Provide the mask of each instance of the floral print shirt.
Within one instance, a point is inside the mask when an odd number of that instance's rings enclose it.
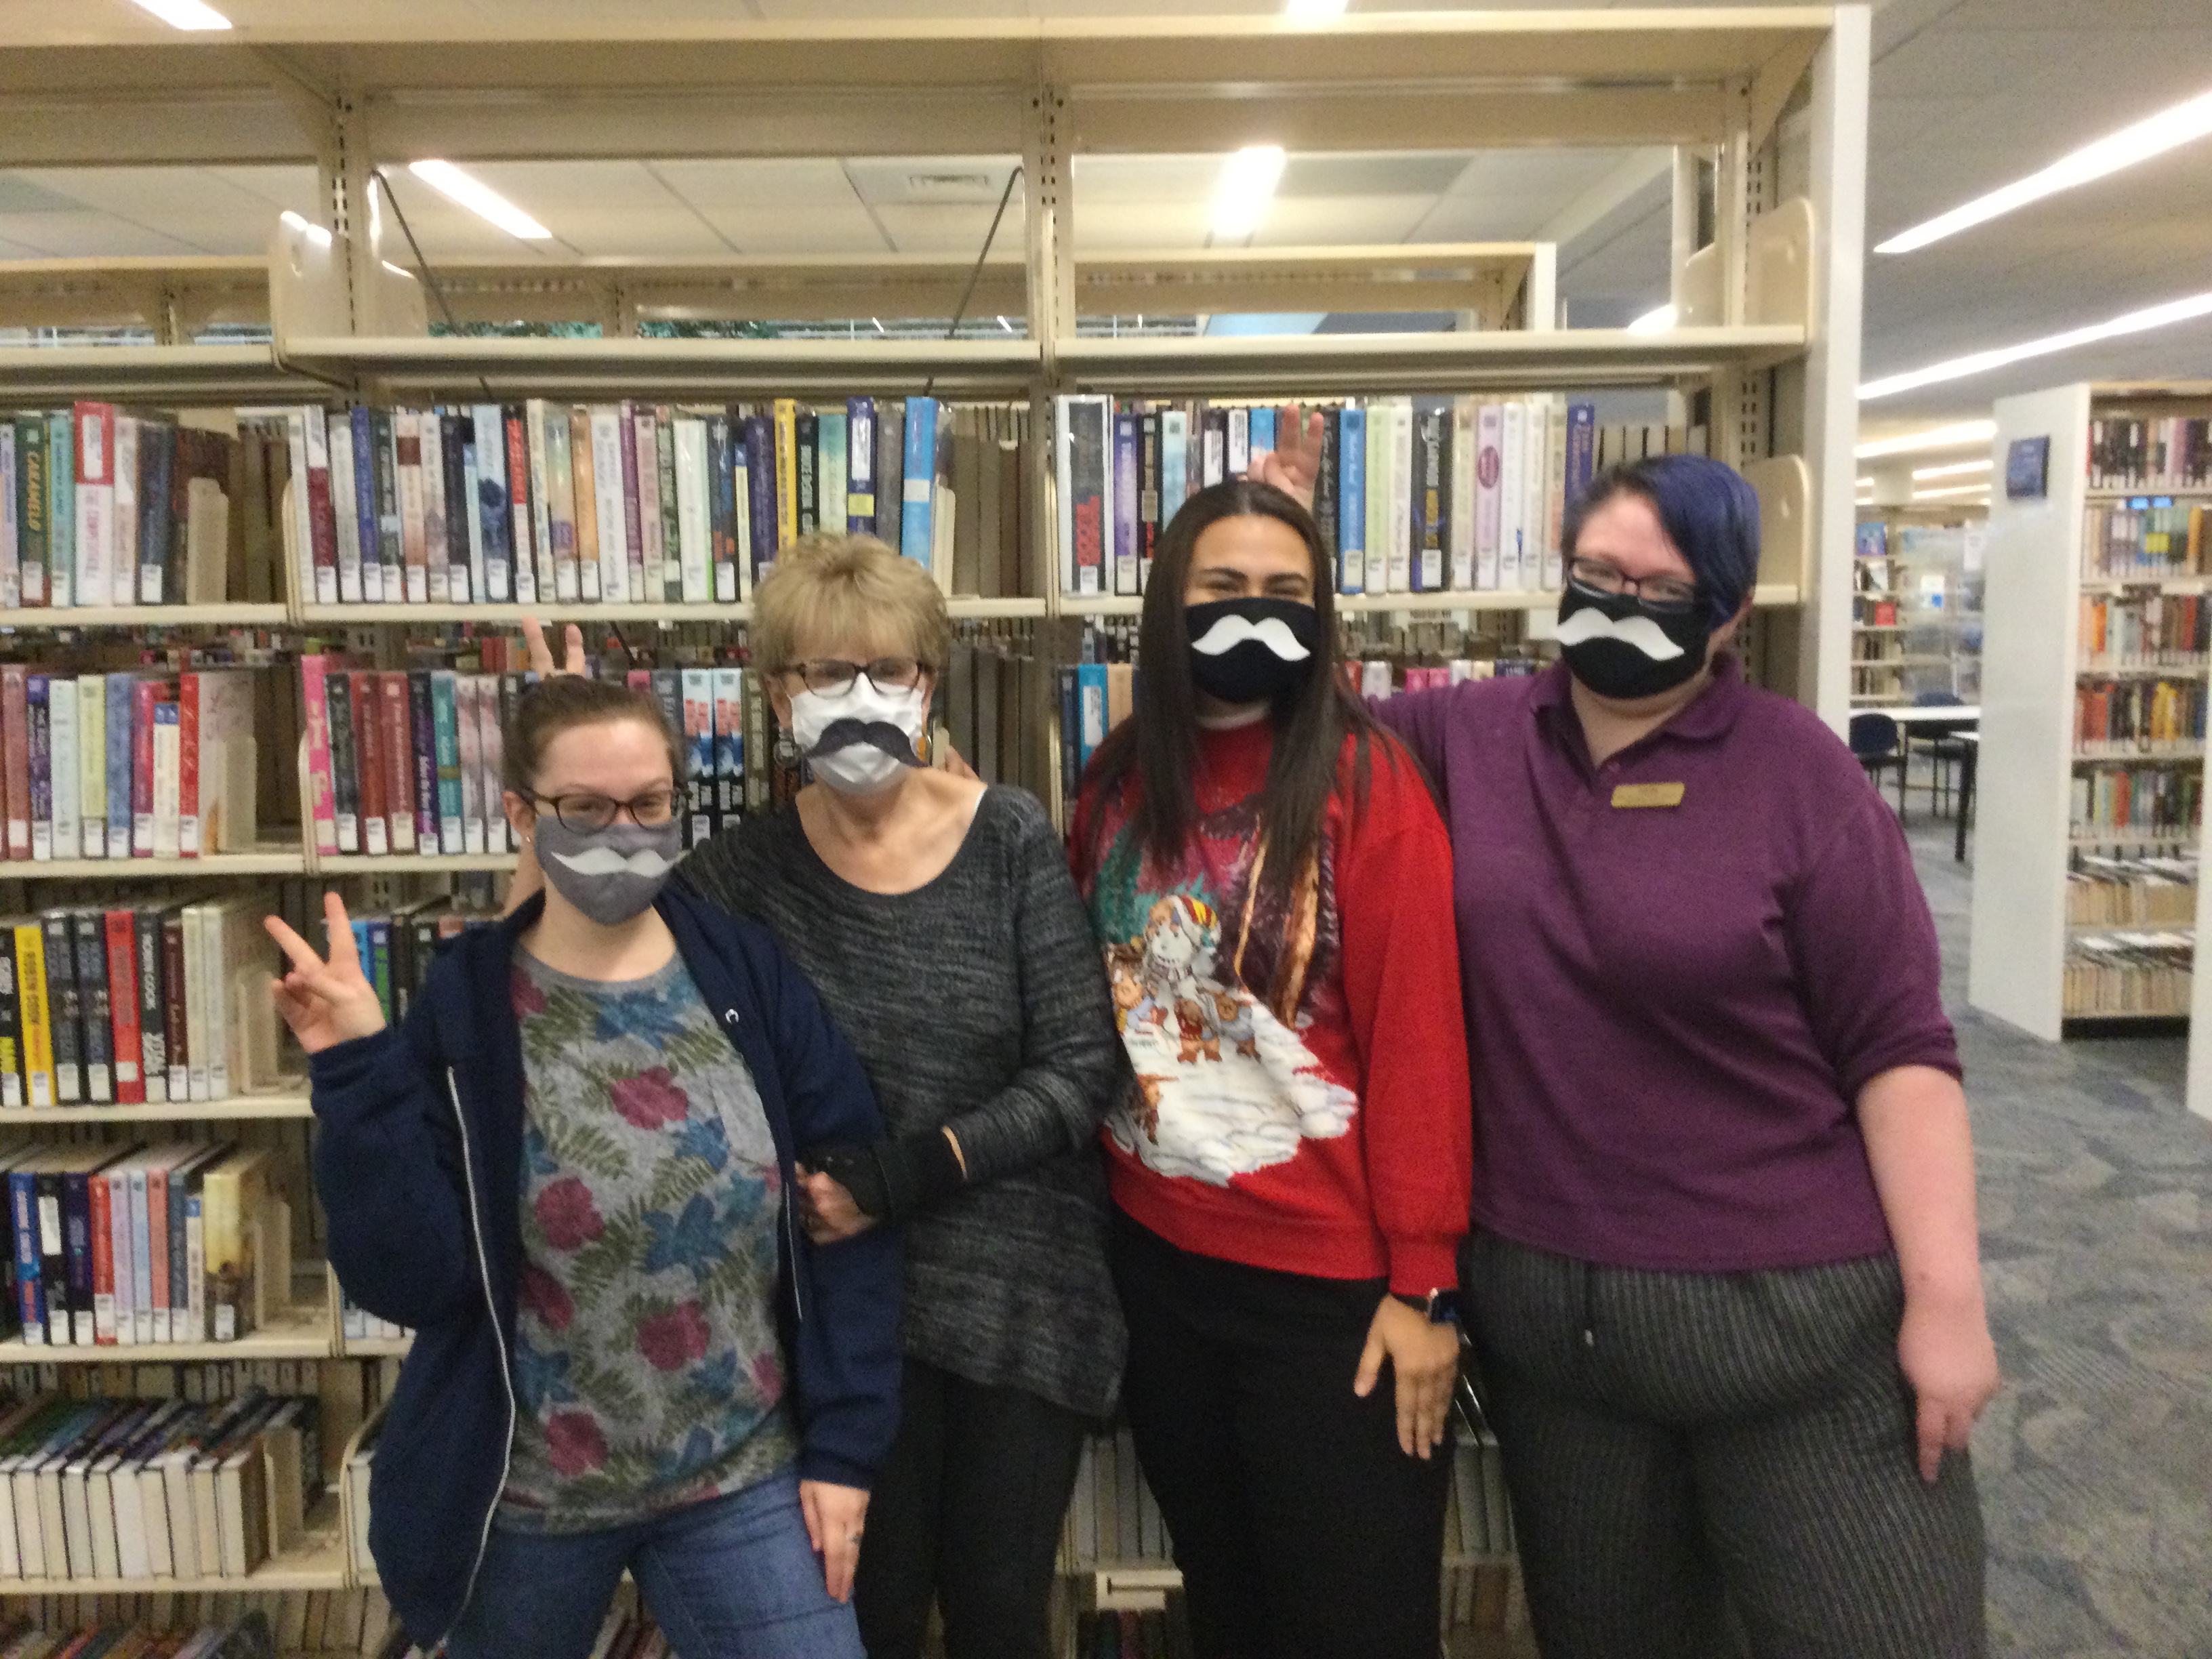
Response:
[[[525,1259],[512,1364],[520,1409],[499,1522],[514,1529],[567,1532],[617,1527],[681,1504],[730,1493],[777,1472],[796,1457],[775,1313],[783,1193],[774,1143],[754,1082],[678,957],[647,979],[607,982],[572,978],[518,951],[510,988],[520,1031],[526,1093],[521,1227]]]

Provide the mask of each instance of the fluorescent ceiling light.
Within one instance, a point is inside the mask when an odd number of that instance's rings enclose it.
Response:
[[[1915,469],[1911,475],[1913,480],[1921,481],[1964,476],[1991,471],[1993,464],[1988,458]]]
[[[307,236],[319,246],[327,246],[332,243],[332,234],[330,230],[308,220],[294,210],[285,210],[280,215],[280,221],[286,225]]]
[[[1346,9],[1347,0],[1286,0],[1283,14],[1288,19],[1302,21],[1316,22],[1330,21],[1342,15]]]
[[[409,171],[447,197],[514,236],[525,240],[550,240],[551,232],[478,180],[447,161],[435,159],[414,161]]]
[[[1861,444],[1855,450],[1855,459],[1866,459],[1896,454],[1986,443],[1995,435],[1996,425],[1994,420],[1978,419]]]
[[[141,9],[176,29],[188,31],[227,31],[234,27],[229,20],[198,0],[134,0]]]
[[[1974,495],[1987,496],[1990,488],[1989,483],[1948,487],[1915,490],[1912,495],[1913,501],[1923,501]]]
[[[1641,315],[1627,325],[1627,331],[1638,334],[1650,334],[1667,331],[1675,325],[1679,313],[1676,307],[1671,303],[1662,305]]]
[[[1279,182],[1285,165],[1285,152],[1279,145],[1249,146],[1232,155],[1224,166],[1217,186],[1212,210],[1212,232],[1218,238],[1232,239],[1249,237],[1257,230]]]
[[[2212,314],[2212,291],[2130,313],[2102,323],[2007,347],[1998,348],[1941,362],[1922,369],[1864,384],[1858,389],[1861,400],[1872,400],[1929,385],[1966,377],[2112,337],[2145,331]]]
[[[2099,179],[2212,132],[2212,93],[2208,93],[2088,144],[2046,167],[1909,229],[1875,247],[1879,254],[1906,253],[2057,192]]]

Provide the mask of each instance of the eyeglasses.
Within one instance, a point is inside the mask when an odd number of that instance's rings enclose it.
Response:
[[[607,829],[625,812],[641,828],[657,828],[671,823],[686,809],[689,793],[680,786],[655,788],[627,801],[617,801],[599,793],[578,793],[550,797],[532,795],[532,803],[550,807],[561,824],[571,832],[591,833]]]
[[[1686,611],[1693,608],[1700,596],[1697,584],[1667,575],[1632,579],[1613,565],[1598,561],[1577,558],[1570,562],[1567,574],[1571,583],[1592,593],[1607,596],[1633,595],[1654,610],[1663,611]]]
[[[879,694],[913,690],[931,666],[910,656],[884,656],[863,664],[836,659],[809,659],[790,665],[784,672],[799,677],[808,690],[830,698],[842,697],[852,690],[858,678],[865,676]]]

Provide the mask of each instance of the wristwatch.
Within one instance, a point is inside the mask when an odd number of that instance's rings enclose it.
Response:
[[[1455,1286],[1432,1288],[1425,1297],[1393,1292],[1397,1300],[1423,1314],[1430,1324],[1460,1326],[1461,1312],[1458,1291]]]

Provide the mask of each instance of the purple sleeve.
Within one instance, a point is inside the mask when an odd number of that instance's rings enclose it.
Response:
[[[1925,1065],[1960,1077],[1954,1033],[1940,1002],[1940,954],[1933,921],[1899,822],[1883,801],[1854,777],[1842,785],[1861,798],[1785,900],[1784,922],[1808,1020],[1845,1098],[1855,1103],[1864,1085],[1887,1070],[1908,1065]]]
[[[1370,711],[1381,724],[1395,734],[1418,760],[1428,778],[1441,781],[1444,773],[1445,736],[1449,724],[1449,705],[1455,686],[1365,698]]]

